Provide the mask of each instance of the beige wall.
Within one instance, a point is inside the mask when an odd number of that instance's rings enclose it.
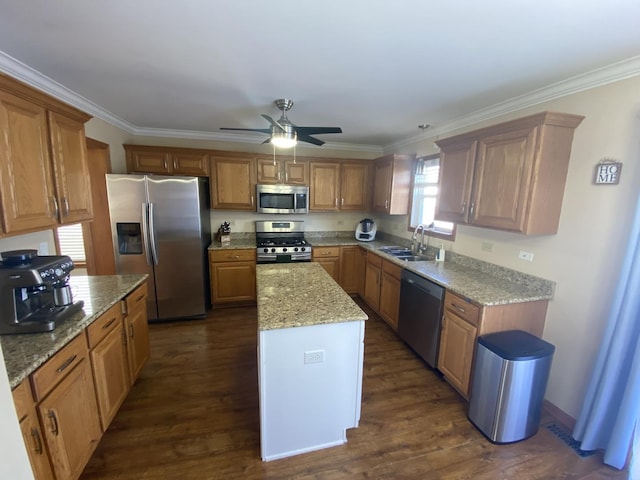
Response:
[[[628,238],[629,227],[640,186],[640,76],[547,102],[485,123],[494,123],[546,110],[578,114],[586,117],[575,133],[558,235],[532,237],[480,228],[459,226],[455,242],[447,245],[447,249],[557,282],[555,299],[550,304],[543,338],[557,346],[546,398],[574,418],[578,415],[604,328]],[[615,186],[596,186],[591,183],[595,166],[603,157],[611,157],[623,163],[620,185]],[[406,237],[406,217],[396,218],[387,217],[382,224],[385,229],[400,231]],[[433,137],[419,144],[408,146],[405,153],[433,154]],[[533,263],[518,260],[517,256],[520,249],[535,253]],[[482,242],[492,243],[493,253],[482,251]]]

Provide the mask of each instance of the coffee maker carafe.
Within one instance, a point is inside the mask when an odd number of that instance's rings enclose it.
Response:
[[[53,331],[57,322],[82,309],[83,301],[74,303],[68,283],[69,274],[74,267],[73,263],[68,256],[37,256],[37,250],[20,250],[1,253],[2,259],[0,266],[0,334],[33,333]]]

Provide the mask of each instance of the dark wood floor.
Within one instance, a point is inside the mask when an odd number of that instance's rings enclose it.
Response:
[[[366,326],[362,415],[360,427],[349,431],[346,445],[265,463],[260,460],[256,349],[257,325],[255,308],[247,307],[213,312],[208,319],[150,325],[152,357],[97,449],[81,480],[196,479],[492,479],[625,479],[628,475],[603,465],[599,454],[583,459],[545,428],[528,440],[510,445],[496,446],[487,441],[467,420],[465,403],[451,387],[416,357],[384,322],[372,314]]]

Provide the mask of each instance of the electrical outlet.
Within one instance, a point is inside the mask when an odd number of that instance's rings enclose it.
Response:
[[[337,223],[337,225],[341,226],[344,225],[344,220],[338,220]]]
[[[493,244],[489,242],[483,242],[481,247],[482,251],[488,252],[492,252],[493,250]]]
[[[394,222],[393,226],[393,230],[396,231],[398,230],[398,224],[395,224]]]
[[[304,364],[307,364],[320,363],[324,362],[324,355],[325,351],[323,350],[317,350],[313,351],[310,351],[304,352]]]
[[[519,253],[518,258],[525,261],[532,262],[533,262],[534,255],[532,252],[522,251],[522,249]]]

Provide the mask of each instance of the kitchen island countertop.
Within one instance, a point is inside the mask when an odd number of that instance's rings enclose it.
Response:
[[[79,334],[111,307],[146,280],[147,274],[129,274],[127,275],[90,276],[71,276],[69,281],[72,290],[74,303],[81,300],[84,302],[83,309],[63,321],[58,323],[52,332],[0,336],[0,341],[11,388],[15,387],[30,374]]]
[[[367,320],[367,315],[318,263],[310,262],[256,265],[258,325],[259,330],[266,330],[363,320]]]

